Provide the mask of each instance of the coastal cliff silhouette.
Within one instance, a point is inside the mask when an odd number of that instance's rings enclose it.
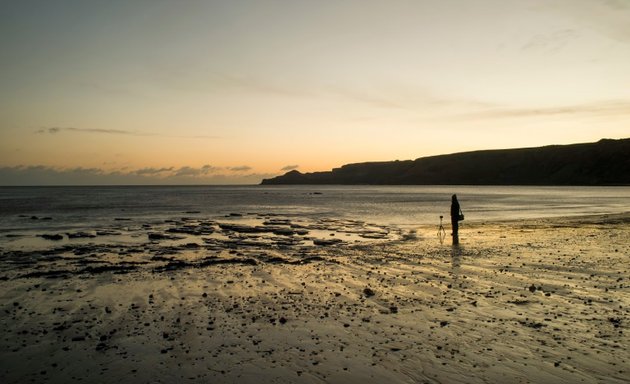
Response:
[[[555,145],[532,148],[475,151],[419,158],[415,160],[357,163],[344,165],[331,171],[304,173],[294,170],[280,176],[262,181],[262,185],[291,184],[390,185],[585,185],[630,185],[630,139],[603,139],[595,143],[564,145]]]

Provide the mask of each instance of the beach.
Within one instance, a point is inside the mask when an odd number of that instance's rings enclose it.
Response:
[[[0,384],[179,384],[630,384],[630,0],[490,1],[486,0],[298,1],[142,0],[126,1],[2,1],[0,25]]]
[[[0,375],[3,383],[44,382],[127,382],[316,383],[388,382],[403,383],[627,383],[630,379],[630,319],[630,213],[493,222],[462,222],[459,247],[451,247],[449,234],[441,245],[433,225],[400,228],[344,219],[312,219],[260,213],[236,212],[220,220],[198,217],[147,223],[130,229],[122,217],[116,228],[87,229],[64,236],[61,242],[39,236],[25,238],[35,246],[25,250],[3,248],[0,275],[0,330]]]

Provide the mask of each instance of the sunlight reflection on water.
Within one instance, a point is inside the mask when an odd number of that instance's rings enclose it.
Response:
[[[36,231],[49,229],[60,230],[107,224],[117,219],[132,225],[184,216],[216,218],[235,213],[267,213],[301,217],[323,217],[355,219],[387,225],[411,226],[438,223],[440,214],[448,218],[451,194],[457,193],[467,221],[495,221],[541,217],[612,213],[624,212],[630,208],[630,187],[558,187],[432,186],[151,186],[134,187],[0,187],[0,231],[5,232],[20,230]]]

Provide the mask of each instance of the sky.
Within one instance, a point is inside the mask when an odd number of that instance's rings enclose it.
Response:
[[[630,138],[630,0],[250,0],[208,1],[196,0],[29,0],[0,2],[0,185],[69,184],[249,184],[296,169],[302,172],[329,170],[347,163],[413,159],[426,156],[474,150],[592,142],[605,138]]]

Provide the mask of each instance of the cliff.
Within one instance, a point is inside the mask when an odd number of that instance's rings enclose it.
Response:
[[[419,158],[415,160],[380,162],[372,162],[349,164],[325,172],[303,173],[293,170],[281,176],[261,181],[263,185],[286,184],[340,184],[393,185],[630,185],[630,139],[613,140],[603,139],[595,143],[564,145],[555,145],[533,148],[475,151]]]

